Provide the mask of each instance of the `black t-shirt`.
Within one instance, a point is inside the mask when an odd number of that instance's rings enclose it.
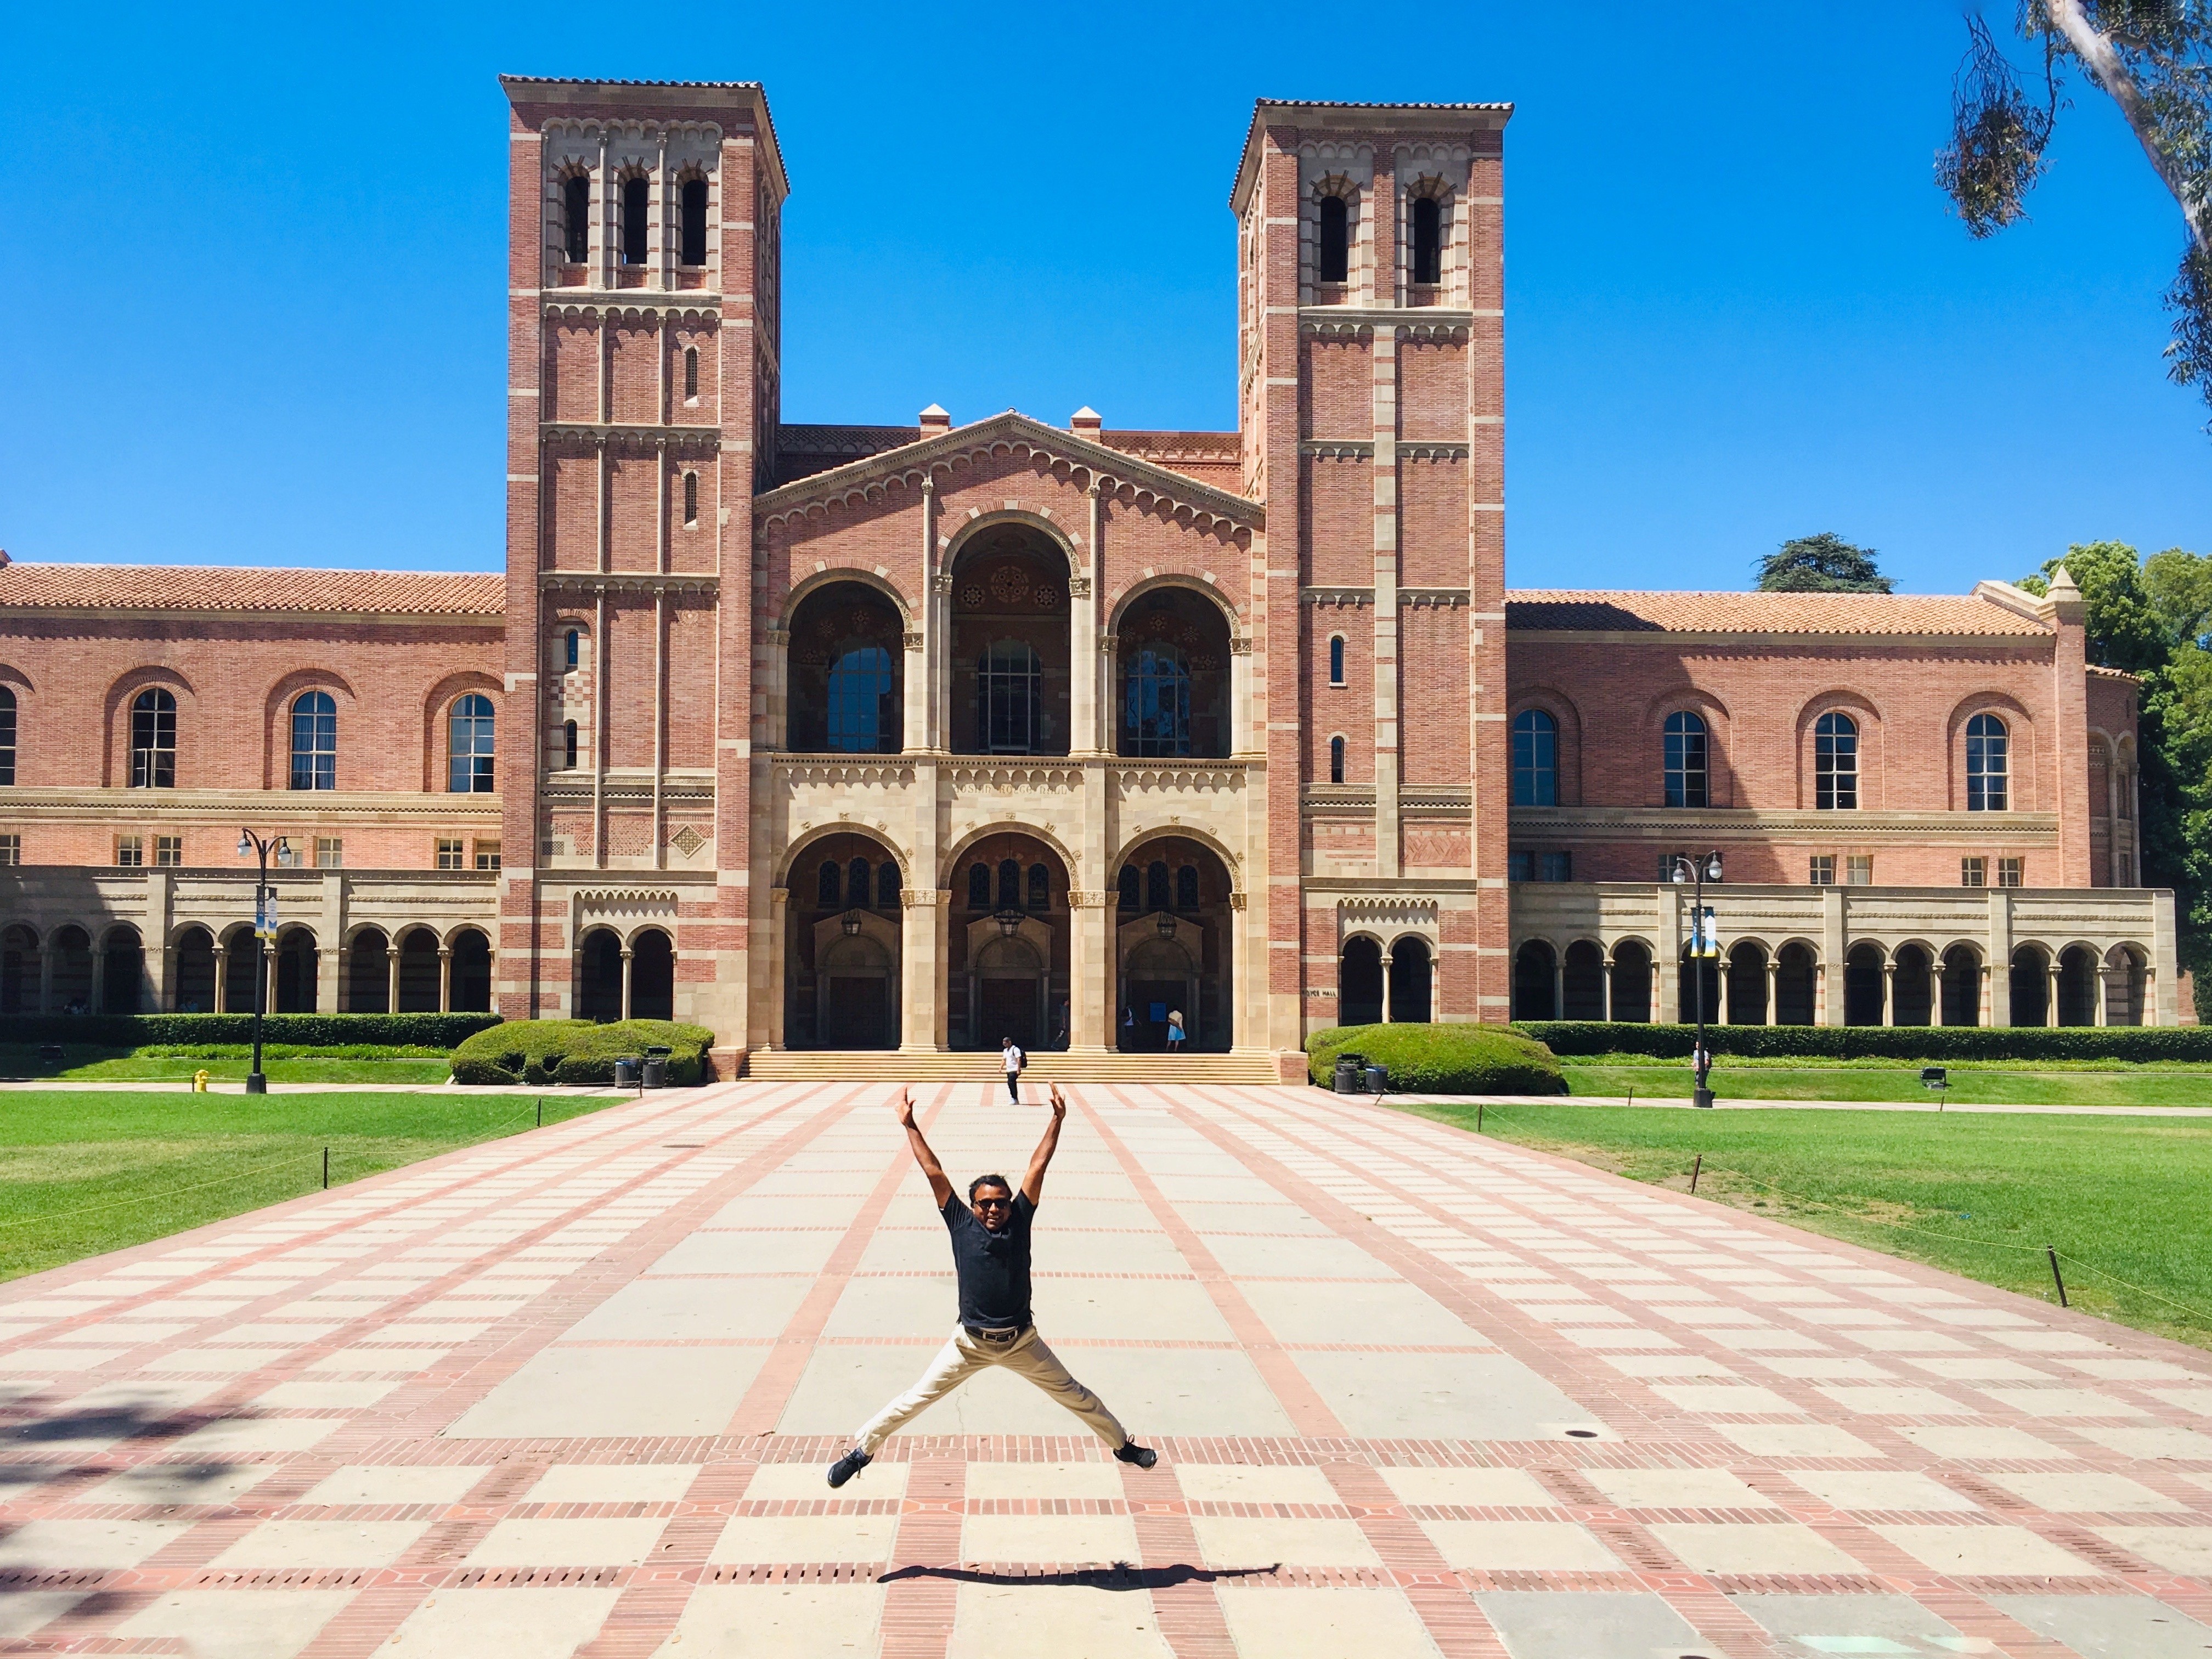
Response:
[[[1030,1273],[1031,1220],[1036,1208],[1026,1195],[1018,1192],[1012,1200],[1010,1220],[1003,1231],[994,1233],[985,1228],[957,1192],[950,1194],[941,1212],[949,1231],[958,1285],[959,1320],[963,1326],[987,1328],[1024,1328],[1031,1322]]]

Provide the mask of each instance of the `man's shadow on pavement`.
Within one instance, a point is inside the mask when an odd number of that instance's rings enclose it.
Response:
[[[1097,1588],[1118,1591],[1155,1590],[1192,1583],[1208,1583],[1273,1574],[1281,1568],[1281,1563],[1240,1569],[1208,1570],[1184,1564],[1139,1568],[1121,1562],[1105,1568],[1030,1574],[994,1572],[947,1566],[910,1565],[880,1575],[876,1582],[885,1583],[921,1578],[983,1584]]]

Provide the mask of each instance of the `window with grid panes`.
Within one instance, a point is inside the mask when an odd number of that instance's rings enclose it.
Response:
[[[2008,857],[1998,860],[1998,885],[2002,888],[2017,888],[2023,885],[2024,860],[2019,857]]]
[[[1822,854],[1810,856],[1808,879],[1811,884],[1820,885],[1834,884],[1836,878],[1834,854]]]
[[[1986,886],[1987,860],[1980,857],[1964,857],[1961,861],[1961,886],[1972,888],[1981,888]]]
[[[182,865],[182,839],[180,836],[155,836],[155,865],[162,867],[177,867]]]
[[[474,866],[478,871],[498,871],[501,867],[501,845],[495,841],[477,841],[474,846]]]
[[[441,870],[461,870],[467,867],[466,848],[463,840],[457,838],[437,838],[435,845],[435,867]]]
[[[332,869],[343,867],[343,842],[341,837],[316,837],[315,842],[315,868]]]
[[[143,837],[134,835],[117,836],[115,842],[115,865],[118,867],[143,867],[144,861]]]
[[[0,834],[0,866],[20,866],[21,862],[21,842],[20,834]]]
[[[1871,885],[1873,882],[1873,856],[1865,854],[1846,855],[1844,884],[1861,885]]]

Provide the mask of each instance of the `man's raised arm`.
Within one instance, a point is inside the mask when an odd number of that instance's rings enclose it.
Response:
[[[896,1108],[898,1121],[906,1131],[914,1157],[928,1181],[935,1206],[941,1212],[952,1192],[952,1186],[916,1122],[915,1104],[910,1086],[902,1087]]]
[[[1066,1104],[1056,1084],[1049,1085],[1049,1103],[1052,1115],[1049,1125],[1032,1156],[1022,1187],[1022,1194],[1034,1207],[1039,1201],[1042,1179],[1055,1152],[1066,1109]]]

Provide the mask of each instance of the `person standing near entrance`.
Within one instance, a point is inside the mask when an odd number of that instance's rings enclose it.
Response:
[[[1039,1388],[1085,1422],[1121,1462],[1147,1470],[1157,1463],[1157,1452],[1135,1443],[1099,1397],[1076,1380],[1038,1336],[1030,1316],[1030,1231],[1045,1173],[1056,1149],[1067,1106],[1056,1084],[1048,1085],[1052,1119],[1033,1154],[1018,1194],[1001,1175],[980,1176],[970,1183],[968,1202],[961,1201],[917,1124],[911,1088],[902,1088],[896,1114],[949,1231],[958,1286],[959,1322],[946,1345],[915,1386],[886,1406],[858,1432],[854,1445],[827,1471],[828,1485],[840,1488],[868,1465],[885,1438],[985,1366],[1001,1365]]]
[[[1019,1103],[1018,1079],[1026,1063],[1026,1053],[1009,1036],[1002,1037],[1002,1051],[1006,1088],[1011,1101]]]
[[[1170,1011],[1169,1014],[1166,1038],[1169,1052],[1172,1054],[1179,1054],[1186,1037],[1182,1014],[1178,1011]]]

